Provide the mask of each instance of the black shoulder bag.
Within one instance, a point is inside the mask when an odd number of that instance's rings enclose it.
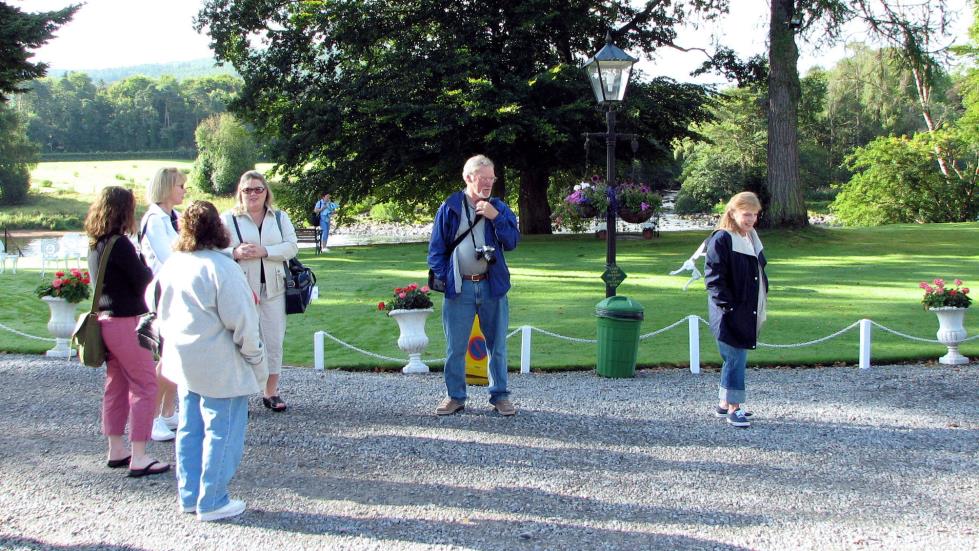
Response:
[[[451,255],[454,250],[470,233],[482,218],[482,215],[477,215],[474,220],[470,221],[469,227],[450,244],[446,249],[446,256]],[[436,277],[434,271],[430,268],[428,272],[428,286],[431,290],[444,293],[446,289],[446,281]],[[462,208],[468,208],[465,204]]]
[[[317,284],[317,279],[313,271],[301,263],[295,256],[287,262],[283,261],[285,269],[285,283],[286,287],[285,298],[285,304],[286,314],[300,314],[305,312],[312,299],[313,287]],[[243,241],[237,221],[236,216],[231,215],[240,244]],[[275,211],[275,219],[281,235],[282,231],[280,216],[280,211]]]

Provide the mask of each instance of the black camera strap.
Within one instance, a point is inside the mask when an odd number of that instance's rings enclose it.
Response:
[[[473,230],[476,224],[482,219],[482,215],[477,215],[474,222],[471,216],[469,210],[468,200],[464,196],[464,207],[468,223],[469,223],[469,228],[466,233],[468,233],[471,238],[473,243],[474,249],[478,249],[477,248],[474,235]]]
[[[447,255],[451,254],[455,249],[467,235],[470,235],[476,224],[483,218],[482,215],[477,215],[473,221],[470,217],[467,203],[463,203],[463,207],[465,210],[467,219],[469,226],[464,233],[459,236],[447,247],[446,252]],[[465,196],[462,201],[466,202]],[[474,245],[475,247],[475,240]]]

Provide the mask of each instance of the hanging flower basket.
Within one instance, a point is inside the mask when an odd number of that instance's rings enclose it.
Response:
[[[618,211],[619,217],[626,222],[631,223],[641,223],[645,222],[651,218],[655,209],[649,208],[643,211],[637,211],[627,207],[620,207]]]
[[[574,204],[574,208],[580,217],[585,218],[592,218],[598,216],[598,209],[593,205],[589,203],[582,203],[578,204]]]

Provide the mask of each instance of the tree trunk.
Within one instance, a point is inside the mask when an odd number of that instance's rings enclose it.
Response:
[[[547,189],[549,182],[549,174],[547,170],[539,168],[523,169],[520,173],[519,208],[519,228],[522,234],[526,235],[535,234],[552,234],[551,218],[551,211],[547,199]]]
[[[798,124],[797,113],[801,90],[797,68],[798,50],[795,41],[795,31],[787,25],[793,13],[794,0],[772,0],[770,26],[768,126],[768,145],[767,150],[769,203],[761,221],[764,227],[801,227],[809,224],[799,172]]]

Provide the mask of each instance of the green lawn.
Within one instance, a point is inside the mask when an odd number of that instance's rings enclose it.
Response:
[[[137,213],[140,217],[145,209],[144,199],[146,186],[159,168],[173,166],[189,170],[192,165],[191,161],[171,160],[130,160],[126,161],[84,161],[39,163],[31,173],[31,188],[27,204],[0,208],[0,227],[11,229],[81,230],[89,205],[103,187],[111,185],[121,185],[133,191],[137,199]],[[190,189],[184,203],[197,199],[206,199],[215,203],[219,210],[225,210],[233,204],[233,199],[226,197],[215,197]],[[269,170],[271,164],[258,165],[258,170]]]
[[[803,342],[828,335],[862,318],[870,318],[890,328],[924,338],[935,338],[937,318],[921,308],[918,281],[958,277],[974,285],[979,271],[979,257],[968,244],[979,238],[979,223],[962,224],[902,225],[868,229],[819,229],[764,233],[771,285],[768,320],[761,341],[776,344]],[[305,315],[290,316],[285,356],[288,365],[311,365],[313,332],[323,330],[362,349],[398,358],[396,323],[376,310],[377,301],[389,299],[393,287],[425,281],[427,244],[409,244],[339,248],[316,258],[304,250],[303,259],[319,276],[320,297]],[[603,299],[604,242],[585,236],[526,236],[517,250],[507,255],[515,283],[510,295],[511,329],[526,324],[570,337],[595,338],[594,305]],[[706,294],[700,281],[685,292],[680,289],[686,278],[666,275],[694,251],[706,232],[667,233],[655,240],[626,239],[618,242],[618,263],[628,275],[618,292],[638,300],[645,308],[644,334],[659,329],[691,313],[706,317]],[[0,322],[34,335],[46,335],[47,307],[30,293],[39,280],[37,272],[0,275]],[[760,349],[751,353],[749,362],[770,365],[855,363],[858,352],[858,330],[823,344],[790,350]],[[595,366],[594,344],[577,344],[533,333],[532,367],[552,369]],[[687,330],[685,324],[640,344],[640,366],[687,365]],[[874,331],[873,362],[938,358],[945,350],[939,345],[915,342]],[[398,367],[343,348],[327,340],[326,359],[327,367],[363,368]],[[0,351],[42,352],[47,345],[0,330]],[[430,345],[426,358],[443,357],[444,341],[437,312],[427,322]],[[715,365],[720,360],[706,326],[702,326],[702,362]],[[519,366],[519,335],[510,339],[510,367]],[[979,340],[963,346],[963,354],[979,358]],[[972,335],[979,330],[974,318],[967,316],[966,327]],[[437,310],[443,297],[435,296]]]

